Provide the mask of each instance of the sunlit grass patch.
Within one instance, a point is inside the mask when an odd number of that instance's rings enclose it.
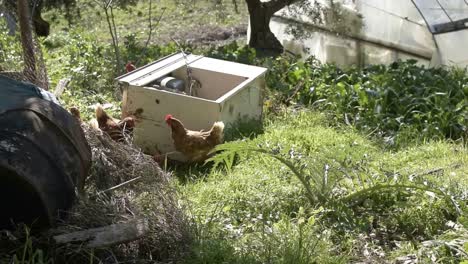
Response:
[[[393,152],[387,150],[349,128],[338,128],[330,126],[326,115],[306,110],[289,110],[276,117],[266,121],[264,133],[251,140],[247,139],[228,143],[223,148],[228,152],[232,149],[239,153],[238,157],[227,161],[227,167],[220,167],[207,176],[187,182],[179,188],[187,197],[193,208],[191,212],[201,227],[208,223],[213,233],[219,232],[225,239],[232,240],[233,254],[253,256],[255,260],[261,262],[274,259],[273,263],[287,263],[293,259],[299,263],[309,263],[313,260],[317,261],[325,252],[334,251],[336,255],[335,261],[357,258],[362,259],[364,254],[357,245],[361,243],[369,243],[373,236],[376,242],[372,259],[376,261],[390,258],[391,252],[398,249],[394,241],[421,241],[441,235],[451,229],[448,223],[457,221],[464,213],[466,186],[464,171],[468,171],[466,150],[462,145],[440,142],[434,142]],[[309,230],[320,246],[311,251],[310,247],[299,250],[289,247],[294,245],[293,230],[301,227],[297,219],[302,214],[303,219],[314,219]],[[272,155],[281,155],[295,166],[314,191],[312,195],[317,200],[309,199],[304,183],[286,164],[275,159]],[[241,151],[249,149],[262,148],[272,152]],[[302,257],[312,253],[316,257],[302,262]],[[273,253],[267,249],[276,249]]]

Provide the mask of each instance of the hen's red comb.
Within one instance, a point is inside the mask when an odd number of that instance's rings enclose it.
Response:
[[[166,122],[172,119],[174,117],[170,114],[167,114],[165,118],[165,120]]]

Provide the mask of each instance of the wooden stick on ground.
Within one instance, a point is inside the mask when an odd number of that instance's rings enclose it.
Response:
[[[92,248],[104,247],[123,243],[133,241],[144,236],[149,230],[148,220],[144,219],[137,220],[134,220],[124,223],[115,224],[107,226],[79,231],[71,233],[59,235],[52,237],[57,244],[80,243],[85,247]]]
[[[108,189],[101,191],[100,191],[96,194],[99,195],[103,193],[115,190],[135,181],[140,179],[141,177],[142,176],[137,176],[139,177],[136,177],[125,182],[119,184]]]
[[[71,80],[70,78],[63,78],[65,79],[61,79],[57,85],[53,93],[58,99],[61,96],[65,89],[68,85]]]

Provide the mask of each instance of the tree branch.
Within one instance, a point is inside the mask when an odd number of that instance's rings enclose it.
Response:
[[[150,0],[149,5],[149,30],[148,37],[146,41],[145,45],[141,54],[135,62],[134,61],[135,65],[138,65],[140,60],[145,58],[144,57],[148,49],[149,44],[151,40],[153,28],[159,26],[160,22],[161,21],[166,10],[165,6],[164,8],[163,6],[162,11],[155,25],[152,24],[152,0]]]
[[[116,72],[119,72],[120,68],[120,57],[118,45],[118,38],[117,34],[114,20],[113,15],[111,3],[112,3],[112,0],[108,2],[102,1],[104,2],[99,3],[100,2],[96,0],[97,3],[102,4],[101,8],[102,7],[105,13],[108,26],[110,35],[111,35],[113,47],[114,47],[114,53],[116,61]],[[111,12],[110,14],[109,12],[109,8]]]
[[[135,219],[124,223],[120,223],[107,226],[84,230],[71,233],[58,235],[53,237],[56,244],[66,244],[77,243],[87,248],[93,248],[106,247],[136,240],[146,235],[149,231],[149,222],[145,219]]]
[[[29,8],[28,2],[25,0],[18,0],[17,5],[17,11],[19,19],[21,42],[23,50],[24,66],[24,73],[27,79],[34,84],[39,85],[37,82],[36,63],[35,53],[33,45],[32,32]]]
[[[120,55],[118,39],[118,35],[116,27],[115,22],[113,11],[113,7],[112,4],[110,6],[110,11],[112,24],[114,32],[115,40],[116,50],[117,66],[119,70],[122,65],[121,66]],[[111,3],[112,3],[112,0],[111,0],[110,4]]]
[[[296,2],[303,1],[301,0],[271,0],[268,2],[264,2],[263,5],[266,8],[270,10],[271,14],[272,15],[283,8],[292,4]]]
[[[260,7],[261,3],[260,0],[245,0],[249,10],[249,14],[252,8],[253,9]]]
[[[234,4],[234,9],[237,15],[238,14],[240,13],[238,7],[237,0],[232,0],[233,6]]]

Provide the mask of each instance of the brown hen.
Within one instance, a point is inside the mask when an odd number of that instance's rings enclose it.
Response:
[[[125,142],[125,136],[132,132],[135,125],[135,116],[130,116],[123,118],[125,119],[120,120],[113,118],[107,114],[104,110],[101,105],[98,105],[95,110],[97,125],[99,129],[106,133],[114,140],[120,142]]]
[[[164,118],[166,122],[172,130],[172,138],[174,142],[175,149],[180,152],[192,162],[199,162],[204,160],[208,157],[208,153],[217,145],[222,143],[223,139],[224,122],[215,122],[211,129],[208,131],[194,131],[186,129],[180,120],[176,119],[172,115],[168,115]]]
[[[70,107],[70,109],[69,110],[72,115],[80,122],[82,121],[81,119],[81,115],[79,109],[76,107]]]

